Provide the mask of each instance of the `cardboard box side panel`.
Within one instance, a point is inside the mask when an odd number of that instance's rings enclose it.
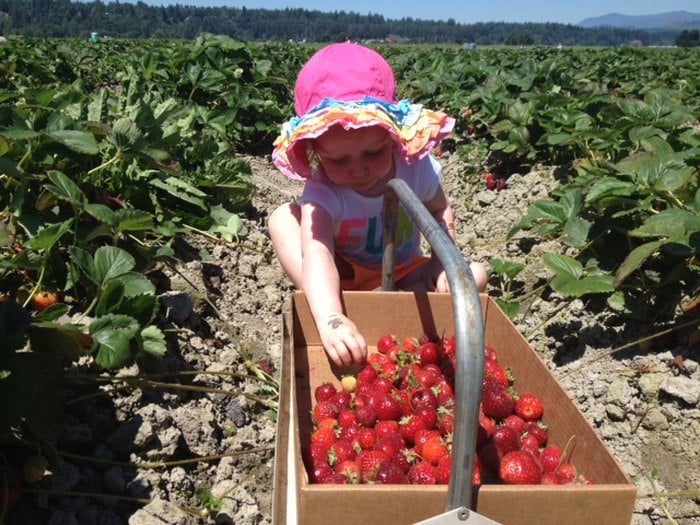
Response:
[[[275,461],[273,479],[273,496],[272,523],[276,525],[284,525],[288,523],[287,508],[288,464],[288,447],[290,436],[290,431],[291,416],[289,407],[293,384],[291,376],[293,368],[293,356],[292,319],[289,300],[285,306],[282,318],[282,328],[283,338],[280,383],[280,392],[278,406],[277,434],[275,444]]]
[[[331,522],[335,525],[407,525],[439,515],[445,511],[447,495],[446,487],[433,487],[375,485],[371,486],[371,498],[367,493],[368,486],[328,485],[319,485],[302,488],[303,493],[300,514],[303,518],[299,523],[305,525],[327,525]]]
[[[532,392],[541,397],[545,408],[543,422],[549,426],[549,442],[564,448],[569,441],[570,459],[574,465],[587,465],[582,474],[589,476],[598,483],[626,483],[630,482],[583,414],[570,399],[567,393],[559,384],[538,355],[515,328],[505,314],[492,303],[488,303],[486,315],[486,343],[493,345],[500,363],[515,371],[515,388],[519,393]]]
[[[498,490],[481,490],[477,497],[476,512],[505,525],[562,525],[585,524],[630,525],[634,504],[636,491],[634,486],[614,485],[580,486],[546,486],[496,487]]]

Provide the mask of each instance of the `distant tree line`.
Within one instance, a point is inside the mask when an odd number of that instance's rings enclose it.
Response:
[[[679,47],[700,47],[700,31],[696,29],[692,30],[683,30],[677,38],[676,43]]]
[[[608,28],[584,28],[568,24],[546,23],[504,23],[498,22],[462,24],[450,19],[446,21],[431,21],[406,18],[391,20],[379,15],[362,15],[351,12],[337,11],[329,13],[299,9],[274,10],[221,7],[197,7],[184,5],[150,6],[140,1],[136,4],[115,2],[105,3],[99,0],[87,3],[64,0],[0,0],[0,34],[36,37],[88,37],[93,31],[103,36],[126,38],[157,38],[190,39],[204,32],[225,35],[248,41],[288,40],[324,42],[345,40],[384,40],[388,37],[400,41],[435,43],[472,43],[486,45],[576,45],[607,46],[622,45],[637,41],[645,45],[673,44],[679,33]]]

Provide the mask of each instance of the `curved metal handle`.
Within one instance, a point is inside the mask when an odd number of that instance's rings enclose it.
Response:
[[[469,266],[452,241],[406,183],[399,179],[392,179],[388,184],[384,199],[384,230],[382,290],[394,290],[395,242],[399,202],[424,235],[431,248],[443,265],[450,287],[455,320],[456,356],[455,395],[456,401],[454,438],[452,445],[452,464],[446,509],[448,511],[462,507],[471,508],[472,490],[472,478],[478,423],[478,415],[484,369],[484,337],[483,320],[478,291]]]

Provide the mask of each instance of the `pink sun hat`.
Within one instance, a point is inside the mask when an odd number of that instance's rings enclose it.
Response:
[[[316,52],[302,68],[295,84],[295,111],[297,116],[284,123],[279,137],[275,141],[272,154],[273,162],[284,175],[293,180],[306,180],[312,176],[311,158],[313,154],[312,140],[323,134],[333,125],[341,125],[345,130],[371,126],[380,126],[390,134],[403,161],[409,163],[424,157],[450,133],[454,126],[454,119],[441,112],[428,110],[407,100],[397,100],[394,74],[388,62],[376,51],[353,43],[331,44]]]

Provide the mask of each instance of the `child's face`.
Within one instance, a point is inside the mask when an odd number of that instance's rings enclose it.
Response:
[[[393,149],[393,141],[385,130],[377,126],[346,130],[339,126],[333,126],[315,141],[315,149],[327,178],[333,183],[340,186],[349,187],[364,195],[371,196],[376,196],[383,193],[387,182],[394,176]]]

